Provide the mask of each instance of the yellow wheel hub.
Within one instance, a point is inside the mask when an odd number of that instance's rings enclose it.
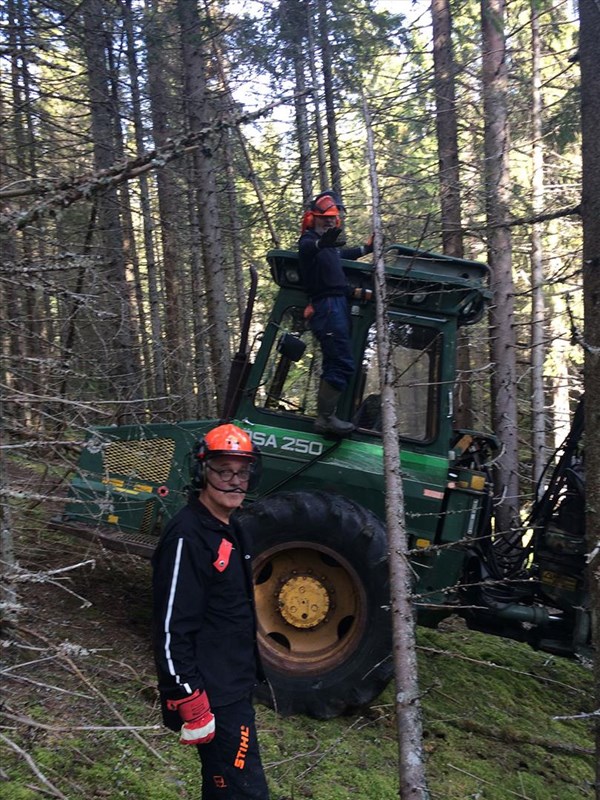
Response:
[[[313,628],[325,620],[330,608],[330,600],[326,587],[318,580],[308,575],[300,575],[287,579],[281,587],[278,598],[279,609],[282,617],[291,626],[304,629]]]

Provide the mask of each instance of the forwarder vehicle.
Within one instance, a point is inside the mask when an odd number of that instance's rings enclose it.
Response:
[[[392,631],[389,589],[378,355],[376,337],[373,264],[363,260],[343,262],[352,298],[353,348],[357,369],[338,406],[338,417],[353,421],[357,429],[346,438],[328,438],[313,432],[321,351],[303,319],[308,299],[300,283],[297,252],[274,249],[266,257],[278,291],[266,327],[256,333],[253,314],[258,279],[254,270],[238,352],[233,359],[225,407],[220,419],[94,428],[83,448],[64,512],[53,524],[57,528],[133,553],[150,557],[165,522],[185,501],[192,473],[194,444],[217,423],[231,420],[249,432],[262,453],[262,476],[258,489],[248,497],[241,514],[255,545],[254,571],[260,648],[270,683],[258,696],[283,714],[300,713],[324,719],[361,707],[379,694],[392,676]],[[553,475],[528,521],[528,533],[499,534],[494,528],[491,465],[498,451],[494,436],[453,427],[457,332],[482,320],[489,298],[487,265],[395,245],[386,249],[387,320],[392,352],[407,530],[415,577],[414,602],[418,623],[433,626],[452,613],[464,618],[471,627],[529,642],[532,646],[567,656],[585,650],[590,638],[584,586],[584,537],[577,471],[579,437],[571,436],[560,470]]]

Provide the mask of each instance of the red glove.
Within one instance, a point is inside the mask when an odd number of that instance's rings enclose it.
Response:
[[[177,711],[184,723],[181,728],[180,739],[181,744],[197,745],[209,743],[215,737],[215,719],[210,707],[209,701],[205,691],[195,690],[192,695],[178,700],[167,700],[168,710]]]

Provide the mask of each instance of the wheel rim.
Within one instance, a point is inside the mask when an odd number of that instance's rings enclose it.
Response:
[[[366,615],[366,597],[362,583],[353,567],[337,553],[325,546],[297,541],[267,549],[256,558],[254,564],[255,592],[258,626],[258,638],[263,660],[268,664],[286,672],[300,674],[312,674],[329,670],[345,662],[356,648],[364,632]]]

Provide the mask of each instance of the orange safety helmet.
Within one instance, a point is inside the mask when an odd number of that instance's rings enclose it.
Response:
[[[256,487],[260,478],[261,466],[260,450],[252,442],[250,435],[235,425],[228,423],[216,427],[209,431],[195,446],[193,456],[194,463],[192,480],[194,488],[200,489],[204,487],[206,482],[206,464],[209,459],[218,456],[227,455],[252,459],[252,475],[249,482],[248,489],[250,490]]]
[[[335,227],[341,227],[341,216],[345,211],[345,207],[336,193],[332,190],[326,190],[315,197],[311,202],[308,209],[303,215],[301,233],[303,233],[308,229],[314,228],[315,217],[321,217],[332,216],[336,217],[335,223]]]
[[[203,440],[204,444],[204,458],[209,458],[216,455],[231,455],[251,457],[255,458],[251,437],[243,430],[232,424],[223,424],[213,429],[206,434]]]
[[[331,194],[323,194],[315,199],[311,205],[311,209],[314,216],[333,216],[340,217],[340,210]]]

